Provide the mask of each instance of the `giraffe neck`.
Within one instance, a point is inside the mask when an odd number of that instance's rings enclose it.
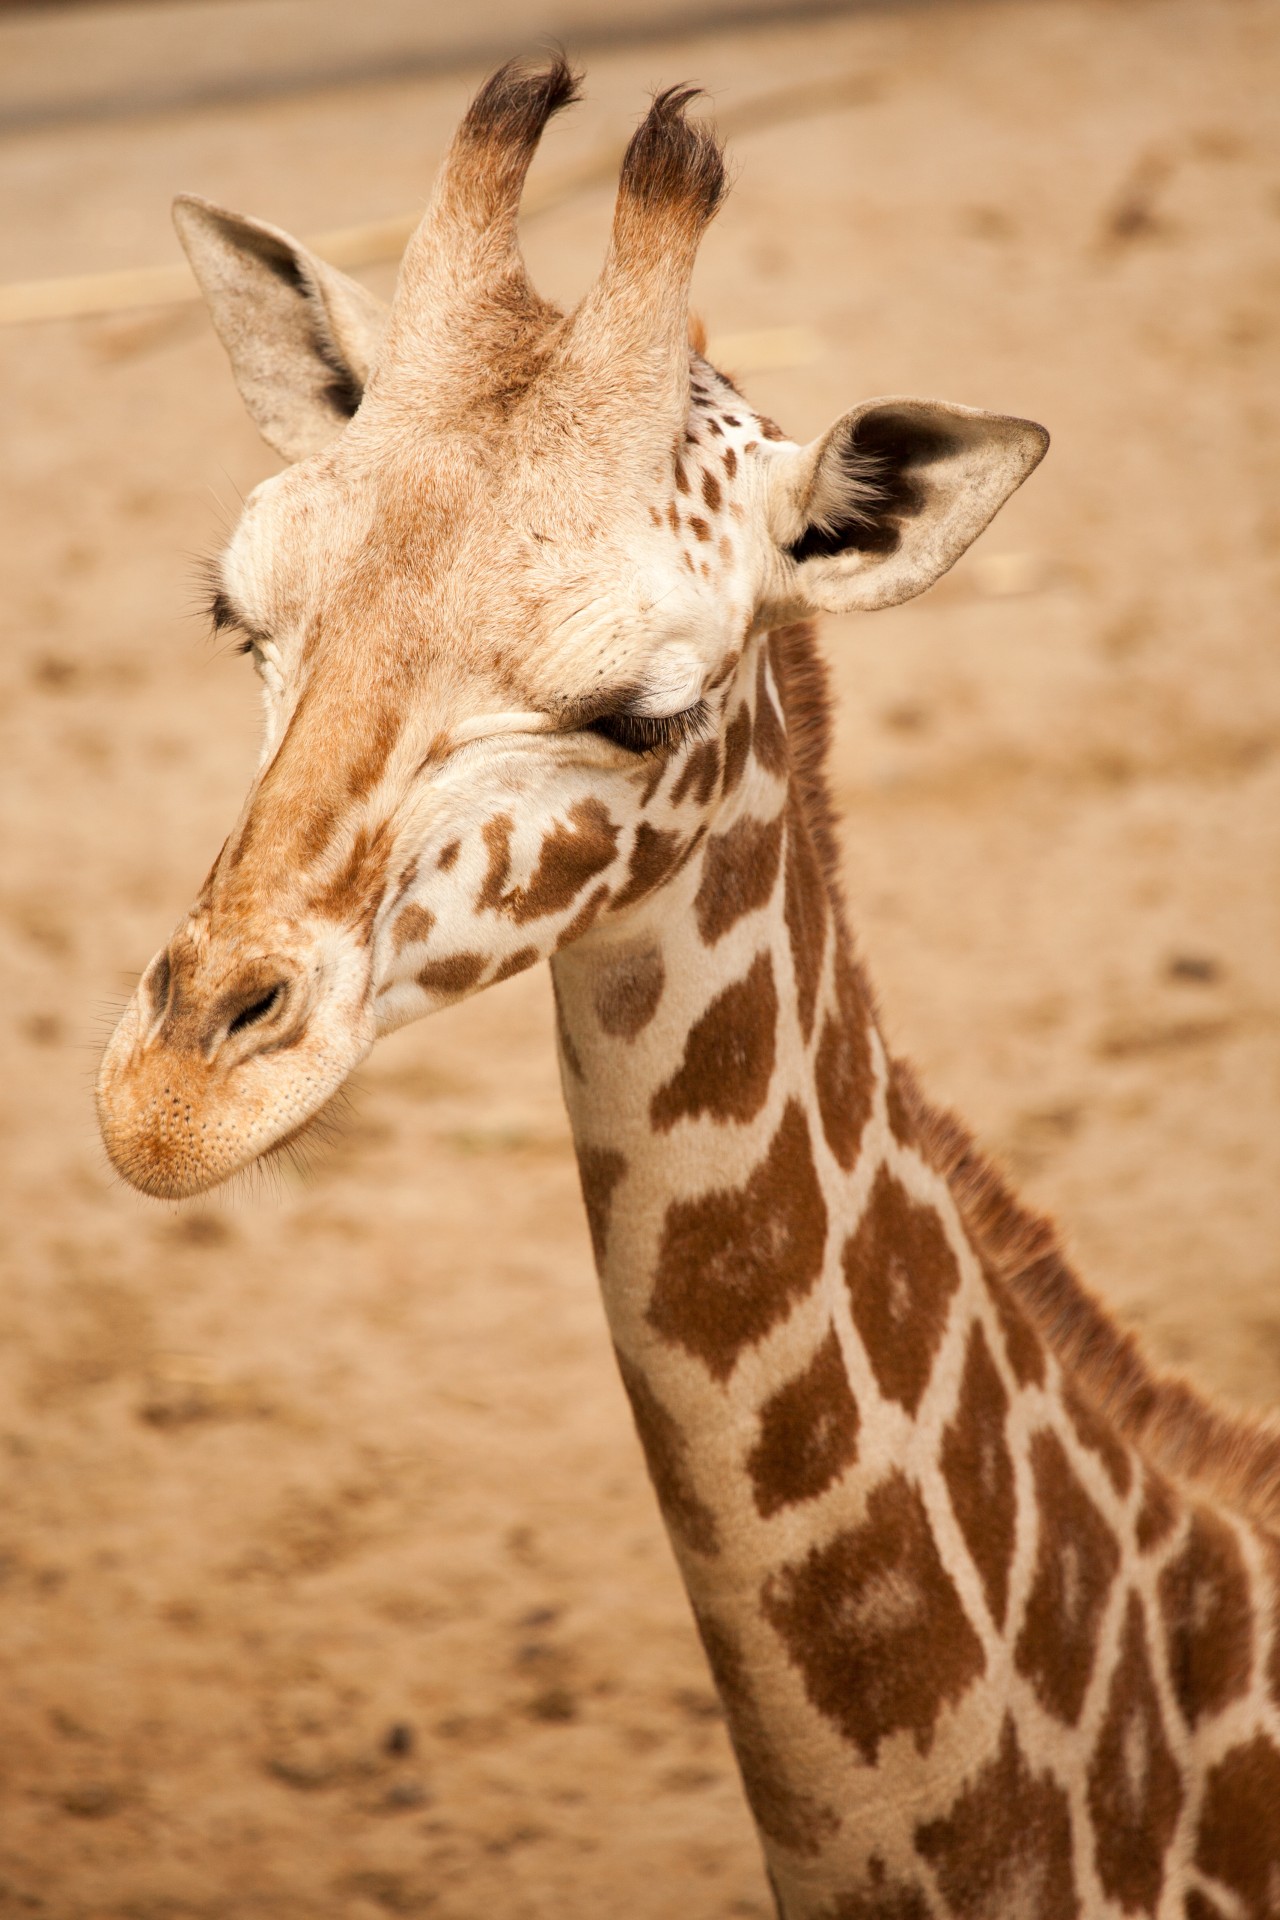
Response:
[[[933,1542],[941,1524],[919,1491],[936,1459],[941,1411],[954,1400],[971,1324],[994,1311],[945,1185],[910,1144],[866,988],[854,963],[822,842],[824,824],[784,743],[779,689],[763,666],[747,696],[754,745],[731,807],[652,912],[618,939],[585,940],[554,961],[563,1075],[608,1319],[647,1458],[733,1733],[749,1797],[777,1878],[799,1886],[786,1912],[802,1912],[851,1877],[834,1796],[812,1785],[816,1750],[832,1783],[849,1771],[851,1731],[867,1816],[900,1790],[875,1764],[882,1738],[897,1730],[922,1740],[994,1656],[951,1588]],[[812,1687],[787,1648],[806,1637],[805,1609],[816,1597],[786,1575],[867,1523],[868,1501],[878,1501],[906,1559],[875,1606],[911,1608],[889,1590],[902,1573],[932,1588],[938,1637],[933,1672],[915,1700],[851,1706],[843,1729],[812,1710]]]
[[[966,1225],[928,1123],[887,1054],[845,933],[796,674],[813,666],[801,636],[774,636],[742,696],[752,744],[714,830],[626,934],[590,934],[554,960],[562,1071],[607,1314],[645,1452],[721,1699],[785,1920],[924,1920],[959,1913],[1060,1919],[1137,1911],[1184,1920],[1183,1897],[1203,1895],[1203,1913],[1244,1913],[1239,1894],[1279,1851],[1270,1817],[1237,1808],[1280,1804],[1280,1542],[1180,1494],[1106,1423],[1021,1309]]]

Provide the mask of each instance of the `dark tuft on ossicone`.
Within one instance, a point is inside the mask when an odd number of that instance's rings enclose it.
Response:
[[[698,87],[672,87],[656,94],[650,111],[629,142],[622,166],[620,183],[622,195],[655,210],[679,207],[704,224],[714,216],[726,192],[726,175],[720,142],[710,125],[687,119],[685,110],[702,92]]]
[[[506,63],[493,74],[476,95],[462,123],[462,133],[468,140],[505,147],[524,155],[533,148],[551,117],[580,98],[581,76],[571,68],[562,51],[557,51],[546,66],[519,57]]]

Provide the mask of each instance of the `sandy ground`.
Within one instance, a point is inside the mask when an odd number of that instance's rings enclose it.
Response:
[[[238,807],[256,745],[250,668],[207,645],[192,610],[191,557],[215,542],[238,493],[269,469],[202,318],[156,312],[13,329],[0,336],[4,389],[0,963],[3,967],[0,1620],[0,1912],[79,1920],[364,1920],[395,1914],[751,1919],[768,1911],[754,1840],[607,1349],[559,1095],[541,973],[385,1042],[360,1078],[349,1128],[304,1182],[174,1211],[144,1203],[111,1181],[92,1128],[89,1076],[109,1007],[181,912]],[[1087,1276],[1160,1357],[1255,1405],[1280,1402],[1280,974],[1280,673],[1276,658],[1280,283],[1280,10],[1243,1],[1039,2],[801,22],[597,57],[587,106],[554,137],[558,163],[629,126],[650,82],[698,76],[729,106],[767,88],[848,74],[854,103],[740,138],[737,192],[706,245],[697,296],[714,332],[808,323],[823,347],[813,364],[755,375],[752,394],[802,436],[869,393],[927,392],[1040,417],[1056,436],[1049,461],[968,559],[924,602],[827,632],[841,703],[836,769],[853,909],[893,1036],[1061,1223]],[[394,213],[421,196],[470,76],[16,133],[0,143],[6,278],[167,260],[167,198],[190,187],[303,231]],[[529,225],[528,250],[543,286],[571,298],[595,269],[610,205],[600,191]]]

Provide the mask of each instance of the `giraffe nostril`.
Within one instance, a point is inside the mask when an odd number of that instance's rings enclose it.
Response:
[[[287,990],[285,983],[281,982],[271,987],[237,1012],[229,1022],[227,1031],[229,1036],[240,1032],[269,1018],[281,1006]]]
[[[284,998],[284,981],[279,981],[271,989],[242,1008],[226,1028],[226,1033],[244,1033],[245,1027],[257,1027],[260,1021],[269,1020]]]
[[[168,950],[162,951],[154,964],[148,985],[154,1012],[157,1017],[162,1016],[166,1010],[172,978],[172,968]]]

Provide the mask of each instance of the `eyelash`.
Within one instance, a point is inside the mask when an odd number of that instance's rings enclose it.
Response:
[[[624,712],[605,715],[592,722],[586,730],[597,734],[626,751],[638,755],[669,751],[705,738],[709,730],[710,715],[707,702],[700,700],[691,707],[675,715],[655,716]]]

